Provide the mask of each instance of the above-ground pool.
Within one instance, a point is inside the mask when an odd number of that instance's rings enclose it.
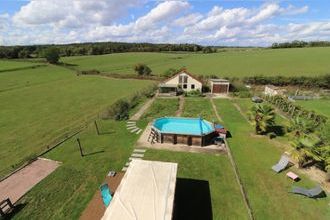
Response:
[[[193,118],[171,117],[164,117],[156,119],[153,123],[153,127],[160,137],[160,141],[158,142],[165,143],[174,143],[172,144],[180,143],[190,145],[199,145],[203,146],[207,143],[209,139],[214,137],[215,129],[212,123],[200,118]]]

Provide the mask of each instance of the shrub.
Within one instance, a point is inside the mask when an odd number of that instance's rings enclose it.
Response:
[[[139,63],[134,66],[134,70],[137,74],[141,76],[146,75],[150,75],[152,71],[151,70],[146,64],[143,64]]]
[[[95,69],[91,69],[93,70],[86,70],[78,71],[78,75],[99,75],[100,73],[100,71]]]
[[[188,92],[185,92],[184,95],[186,97],[199,97],[203,96],[203,95],[200,90],[192,90]]]

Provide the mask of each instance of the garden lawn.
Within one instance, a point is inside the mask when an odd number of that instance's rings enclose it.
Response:
[[[225,100],[214,100],[217,106],[218,112],[224,121],[226,127],[230,132],[232,136],[228,140],[233,156],[238,168],[239,174],[251,205],[255,219],[329,219],[330,215],[328,203],[330,199],[326,198],[316,200],[307,198],[301,196],[288,193],[293,185],[298,185],[306,187],[313,187],[317,184],[312,182],[305,176],[300,174],[302,180],[295,184],[285,176],[287,170],[279,174],[277,174],[270,169],[279,159],[282,153],[281,149],[276,147],[273,141],[268,138],[254,135],[254,129],[242,116],[235,108],[231,100]],[[289,170],[299,173],[295,168],[290,168]]]
[[[0,59],[0,73],[2,72],[16,70],[28,68],[31,68],[34,67],[39,65],[36,63],[31,62],[19,61],[8,60]]]
[[[158,75],[163,73],[170,68],[177,68],[186,67],[192,73],[199,75],[217,75],[220,77],[239,77],[260,75],[271,76],[277,75],[288,76],[315,76],[329,73],[330,63],[327,58],[330,56],[330,48],[324,47],[322,48],[301,48],[279,49],[266,49],[254,50],[246,49],[246,51],[233,51],[214,53],[209,54],[193,53],[145,53],[141,52],[137,53],[122,53],[94,56],[86,56],[66,57],[62,58],[63,62],[69,63],[75,65],[77,69],[84,70],[97,69],[104,72],[117,73],[134,74],[133,66],[137,63],[145,63],[151,68],[154,74]]]
[[[217,155],[197,153],[189,153],[155,150],[147,150],[144,159],[160,161],[174,162],[178,164],[178,170],[177,177],[182,178],[196,180],[203,180],[208,182],[211,195],[212,212],[214,220],[221,219],[248,219],[247,211],[244,205],[239,189],[238,185],[236,182],[233,171],[228,158],[226,155]],[[194,208],[198,210],[204,204],[198,203],[198,197],[193,195],[198,195],[199,188],[192,189],[191,190],[191,197],[188,196],[187,201],[192,200],[197,200],[194,204],[198,204]],[[192,209],[191,212],[195,212]],[[195,216],[197,220],[199,218]]]
[[[185,97],[184,106],[183,112],[181,116],[184,117],[195,117],[193,118],[201,117],[211,122],[213,122],[217,121],[217,119],[209,99],[205,98],[193,97],[189,98]]]
[[[0,74],[0,84],[1,86],[0,99],[1,106],[0,111],[0,134],[1,138],[0,147],[0,176],[7,174],[23,162],[36,155],[47,148],[50,144],[76,129],[82,126],[94,118],[107,107],[120,98],[126,97],[152,84],[152,81],[134,80],[127,80],[109,79],[92,76],[82,76],[78,77],[72,72],[61,67],[51,66],[40,67],[33,70],[5,72]]]
[[[63,162],[59,168],[38,184],[28,193],[22,199],[22,209],[15,215],[13,219],[78,219],[80,215],[87,205],[110,170],[120,171],[127,161],[133,150],[133,146],[138,136],[127,131],[125,122],[119,122],[111,120],[98,120],[99,129],[102,135],[97,135],[93,124],[79,134],[45,155],[46,158]],[[81,158],[76,140],[79,136],[85,156]]]
[[[158,98],[154,101],[149,109],[142,115],[142,119],[149,121],[151,121],[156,118],[168,116],[175,116],[175,114],[179,107],[179,99],[175,97],[176,98]]]

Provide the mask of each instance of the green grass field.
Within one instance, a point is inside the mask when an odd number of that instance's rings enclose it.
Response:
[[[0,101],[1,105],[0,112],[1,117],[0,122],[0,134],[1,138],[0,149],[1,160],[0,161],[0,176],[4,175],[10,171],[17,165],[29,158],[39,153],[55,140],[90,121],[94,117],[119,98],[125,97],[151,84],[152,81],[107,79],[91,76],[83,76],[77,77],[73,72],[61,67],[50,66],[33,69],[23,70],[0,73]]]
[[[253,213],[256,219],[328,219],[330,216],[328,204],[330,200],[327,198],[316,200],[309,199],[301,196],[288,193],[292,185],[298,185],[308,187],[312,187],[317,184],[311,181],[307,177],[301,174],[299,176],[303,179],[297,183],[294,183],[285,176],[286,171],[276,175],[270,168],[277,162],[284,150],[266,137],[258,137],[254,135],[254,129],[243,117],[237,110],[230,100],[215,100],[216,105],[219,113],[225,122],[225,125],[229,130],[232,136],[228,141],[241,178],[249,199]],[[299,171],[294,168],[289,168],[295,172],[299,174]]]
[[[276,75],[291,76],[301,75],[308,76],[315,76],[329,73],[330,63],[327,58],[330,56],[330,48],[299,48],[295,49],[278,49],[274,50],[268,49],[260,50],[232,51],[210,54],[178,53],[124,53],[95,56],[87,56],[67,57],[61,58],[64,62],[76,65],[75,68],[83,70],[97,69],[104,72],[134,74],[133,67],[135,63],[144,63],[150,66],[155,74],[161,74],[169,68],[174,68],[187,67],[189,72],[199,75],[208,75],[212,74],[224,77],[240,77],[256,75],[265,75],[272,76]]]
[[[0,73],[3,72],[10,70],[15,70],[17,69],[30,68],[38,65],[42,65],[41,64],[30,62],[21,61],[5,60],[1,60],[0,58]]]

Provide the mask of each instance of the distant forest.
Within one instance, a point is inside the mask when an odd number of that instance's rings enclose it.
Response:
[[[271,48],[275,49],[282,48],[295,48],[312,47],[328,47],[330,46],[330,42],[328,41],[309,41],[311,42],[301,41],[296,40],[291,42],[277,43],[273,43],[271,47]]]
[[[58,49],[61,56],[68,56],[91,55],[98,55],[115,53],[128,52],[154,52],[175,51],[194,52],[198,52],[209,53],[216,52],[215,48],[207,46],[207,47],[195,44],[162,44],[140,43],[131,43],[109,42],[98,42],[96,43],[83,43],[56,45],[41,45],[19,46],[0,46],[0,58],[12,59],[23,58],[34,58],[43,56],[43,51],[47,48],[54,47]]]

